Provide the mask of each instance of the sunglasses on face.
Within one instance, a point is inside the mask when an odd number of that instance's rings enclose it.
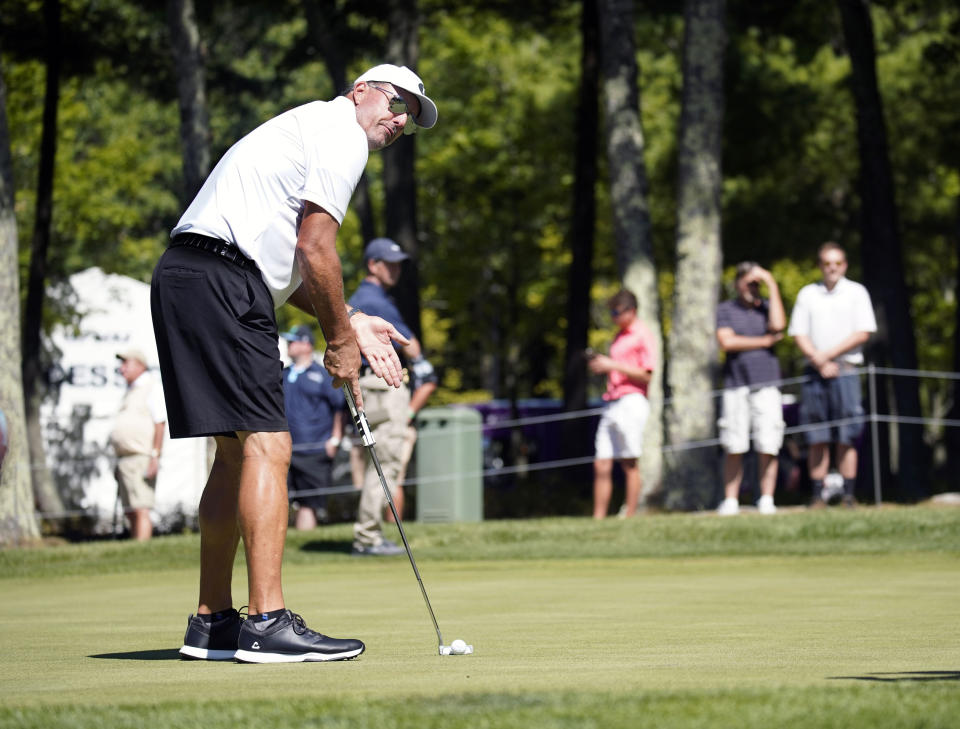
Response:
[[[397,115],[404,114],[408,115],[407,123],[404,128],[404,134],[412,134],[416,132],[416,127],[413,114],[406,100],[405,100],[396,93],[392,94],[387,90],[375,85],[369,84],[374,88],[383,93],[388,98],[388,110],[392,113]]]

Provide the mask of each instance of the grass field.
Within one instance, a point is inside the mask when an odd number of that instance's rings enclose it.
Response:
[[[287,603],[314,627],[338,636],[361,637],[368,650],[354,662],[260,666],[179,661],[176,651],[195,598],[197,535],[165,537],[146,545],[106,542],[0,551],[0,648],[0,727],[478,727],[959,727],[960,712],[960,509],[916,507],[718,518],[708,515],[649,516],[628,521],[560,519],[457,525],[408,525],[409,536],[446,642],[459,637],[476,646],[472,656],[438,657],[431,622],[406,558],[374,561],[349,557],[349,527],[341,525],[289,535],[285,573]],[[236,596],[242,599],[247,584],[241,556],[236,569]]]

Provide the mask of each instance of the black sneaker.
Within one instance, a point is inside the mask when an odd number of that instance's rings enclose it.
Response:
[[[223,618],[209,622],[203,620],[198,616],[190,615],[183,645],[179,651],[180,655],[187,659],[214,660],[232,660],[236,654],[240,630],[244,621],[237,610],[232,608],[223,612]]]
[[[237,661],[249,663],[279,663],[345,660],[355,658],[365,650],[364,643],[355,639],[338,639],[325,636],[309,629],[300,615],[285,610],[279,618],[268,620],[247,619],[243,624],[239,633],[238,646],[235,657]]]

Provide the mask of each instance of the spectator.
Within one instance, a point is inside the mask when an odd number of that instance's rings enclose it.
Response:
[[[292,441],[291,463],[288,473],[288,495],[295,508],[294,526],[299,530],[308,530],[327,520],[325,491],[332,485],[333,461],[343,436],[343,414],[345,399],[342,390],[332,387],[332,378],[314,358],[314,336],[309,326],[301,325],[281,335],[288,343],[288,355],[293,362],[283,372],[284,405]]]
[[[724,497],[717,510],[722,516],[739,513],[739,495],[743,474],[743,454],[749,450],[751,439],[758,455],[761,495],[756,506],[761,514],[776,513],[774,498],[778,467],[777,456],[782,445],[784,428],[781,394],[775,382],[780,379],[780,367],[772,348],[783,336],[786,320],[778,285],[770,272],[753,262],[741,262],[736,268],[735,287],[737,296],[720,304],[717,310],[717,341],[726,354],[724,366],[724,390],[722,394],[722,416],[718,423],[721,444],[725,452],[724,467]],[[760,283],[766,286],[769,299],[761,298]]]
[[[610,355],[589,354],[588,367],[595,374],[606,374],[608,382],[604,398],[607,402],[601,417],[595,439],[594,489],[594,519],[601,519],[607,516],[612,493],[612,474],[614,458],[619,461],[625,476],[625,508],[622,515],[629,517],[635,514],[641,490],[641,478],[638,459],[641,454],[643,434],[650,409],[646,394],[655,364],[655,344],[650,330],[637,318],[637,300],[631,292],[622,289],[607,301],[610,315],[619,330],[610,347]]]
[[[364,258],[367,275],[349,301],[350,305],[390,322],[409,342],[400,349],[412,372],[412,392],[405,386],[398,389],[389,389],[364,366],[360,382],[367,400],[366,415],[377,445],[377,454],[398,513],[402,514],[404,500],[402,481],[416,438],[413,420],[437,386],[437,381],[432,365],[424,358],[420,345],[387,292],[399,282],[403,263],[409,257],[396,242],[385,237],[370,240],[365,249]],[[353,554],[360,556],[390,556],[402,554],[405,550],[383,536],[382,521],[387,501],[377,473],[364,447],[365,466],[357,521],[354,526]],[[355,450],[364,446],[354,445]]]
[[[118,495],[131,525],[131,536],[138,541],[146,541],[152,537],[153,529],[150,513],[155,503],[155,489],[167,418],[162,388],[149,371],[145,355],[138,349],[129,349],[116,355],[122,361],[119,370],[128,385],[110,437],[117,459],[115,477],[118,483]]]
[[[823,279],[800,289],[792,314],[788,334],[795,337],[798,346],[807,359],[800,412],[800,425],[824,425],[805,431],[805,437],[809,446],[808,465],[813,491],[811,508],[825,507],[822,497],[823,483],[830,466],[830,443],[836,443],[836,466],[844,481],[843,503],[848,507],[856,506],[854,491],[857,473],[857,452],[854,445],[862,430],[862,422],[828,423],[862,417],[860,381],[853,369],[864,363],[863,347],[877,327],[869,294],[863,285],[846,279],[847,261],[844,249],[834,242],[826,242],[818,250],[818,260]]]
[[[286,483],[292,445],[285,416],[275,308],[288,301],[319,320],[326,342],[324,364],[337,386],[348,385],[362,408],[359,374],[362,355],[388,386],[400,386],[402,369],[390,339],[403,337],[386,321],[349,310],[343,298],[342,269],[336,246],[340,226],[371,151],[385,148],[416,125],[429,128],[437,121],[437,106],[425,95],[422,81],[411,69],[385,64],[366,70],[345,93],[330,102],[314,101],[289,110],[269,120],[234,144],[217,164],[173,230],[171,244],[155,268],[151,289],[151,304],[173,437],[214,436],[216,457],[200,503],[201,565],[197,615],[189,617],[181,655],[192,658],[263,663],[348,660],[366,649],[361,640],[331,638],[308,628],[302,617],[286,608],[281,579],[282,558],[289,512]],[[243,540],[248,575],[247,620],[233,607],[232,578],[236,549]]]

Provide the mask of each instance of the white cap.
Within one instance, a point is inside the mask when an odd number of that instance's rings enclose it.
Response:
[[[430,128],[434,126],[438,117],[437,107],[433,101],[425,95],[423,81],[411,70],[405,66],[398,66],[390,64],[381,64],[370,69],[357,78],[354,83],[365,82],[385,82],[402,89],[416,96],[420,102],[421,106],[420,116],[413,118],[417,125],[424,128]]]

